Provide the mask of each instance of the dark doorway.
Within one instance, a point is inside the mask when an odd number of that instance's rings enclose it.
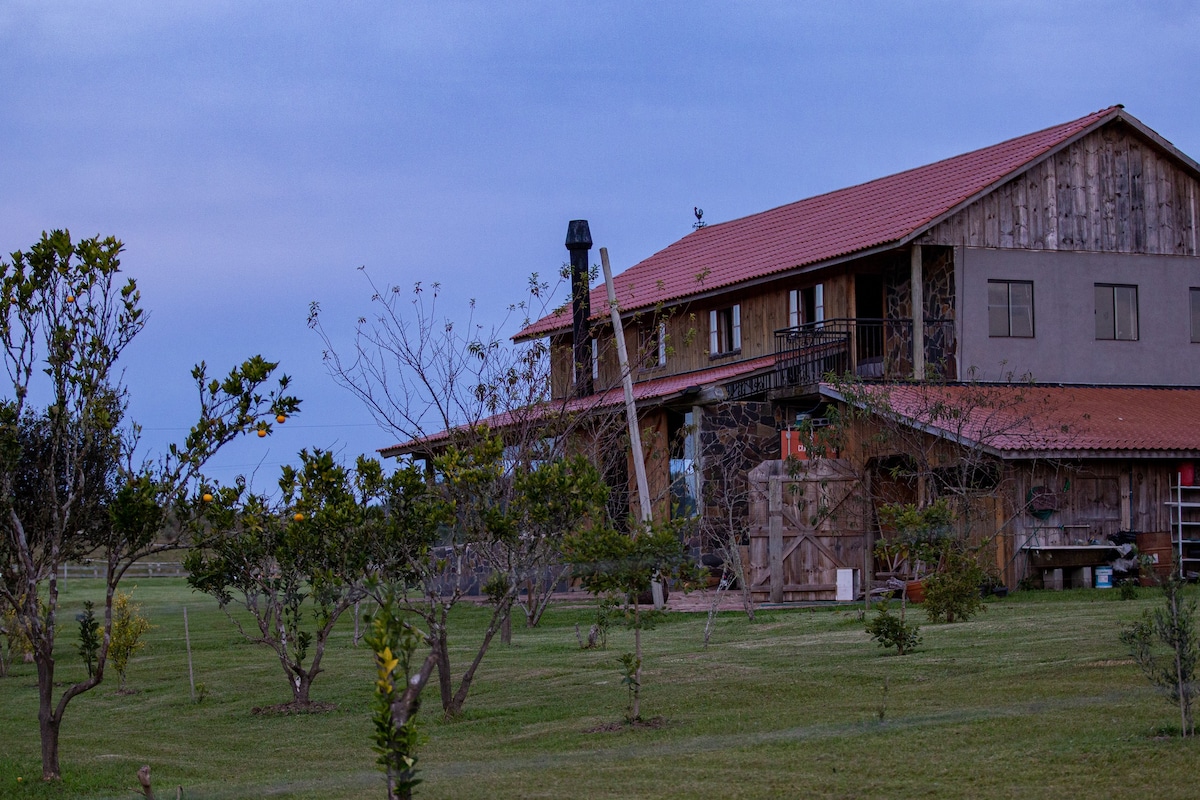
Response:
[[[882,319],[884,315],[884,303],[883,280],[881,275],[859,274],[855,276],[855,295],[856,317],[863,319]]]

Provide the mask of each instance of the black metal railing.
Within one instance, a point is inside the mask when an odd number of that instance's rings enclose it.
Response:
[[[775,365],[773,370],[730,382],[725,386],[730,399],[745,399],[778,390],[815,388],[826,376],[851,374],[866,379],[912,378],[914,373],[913,350],[913,322],[909,319],[836,318],[775,331]],[[925,373],[928,378],[956,379],[956,362],[957,348],[955,322],[951,319],[929,319],[924,322]]]
[[[904,319],[835,318],[775,332],[777,362],[780,366],[795,365],[793,373],[797,380],[789,380],[793,375],[784,374],[788,385],[799,385],[818,382],[827,373],[852,374],[865,378],[888,378],[912,375],[912,321]]]

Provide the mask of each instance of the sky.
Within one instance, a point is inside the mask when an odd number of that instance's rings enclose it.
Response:
[[[203,359],[218,373],[259,352],[291,376],[304,410],[268,437],[237,442],[210,463],[209,473],[224,483],[243,473],[266,489],[302,447],[332,449],[348,460],[397,441],[326,370],[321,339],[305,325],[311,301],[320,302],[323,322],[338,351],[349,352],[357,318],[371,314],[371,290],[359,266],[381,285],[443,284],[439,313],[461,320],[475,298],[480,318],[500,324],[532,273],[554,276],[568,256],[563,244],[569,219],[588,219],[596,247],[606,246],[618,272],[688,234],[698,205],[709,223],[723,221],[893,173],[1073,119],[1118,103],[1193,158],[1200,158],[1200,6],[1192,2],[1057,2],[1012,0],[775,2],[333,2],[3,0],[0,12],[0,253],[29,248],[45,229],[68,228],[74,236],[113,235],[125,242],[123,269],[137,279],[151,320],[123,358],[132,416],[143,424],[146,456],[183,437],[199,411],[190,366]]]

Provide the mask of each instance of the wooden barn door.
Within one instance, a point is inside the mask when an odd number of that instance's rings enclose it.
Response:
[[[750,588],[757,601],[790,602],[836,599],[837,570],[841,568],[861,569],[863,548],[862,526],[858,522],[860,514],[854,513],[852,498],[853,482],[835,479],[795,479],[780,475],[770,475],[752,514],[753,523],[750,530]]]

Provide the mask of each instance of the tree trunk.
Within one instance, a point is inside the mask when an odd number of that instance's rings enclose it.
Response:
[[[447,716],[456,716],[461,713],[473,681],[473,677],[484,657],[496,632],[501,626],[501,619],[507,617],[511,611],[511,597],[505,602],[498,606],[486,631],[483,639],[471,664],[465,672],[453,697],[452,706],[446,710]]]
[[[443,711],[446,716],[453,716],[453,691],[447,640],[444,626],[439,626],[434,638],[433,645],[437,656],[436,660],[440,695]]]
[[[293,681],[293,704],[298,705],[307,705],[310,701],[310,690],[313,677],[313,673],[300,671],[298,670]]]
[[[53,700],[54,672],[54,662],[52,658],[41,657],[36,659],[39,679],[39,729],[41,746],[43,781],[56,781],[61,779],[61,771],[59,763],[59,743],[60,719],[55,716]]]

